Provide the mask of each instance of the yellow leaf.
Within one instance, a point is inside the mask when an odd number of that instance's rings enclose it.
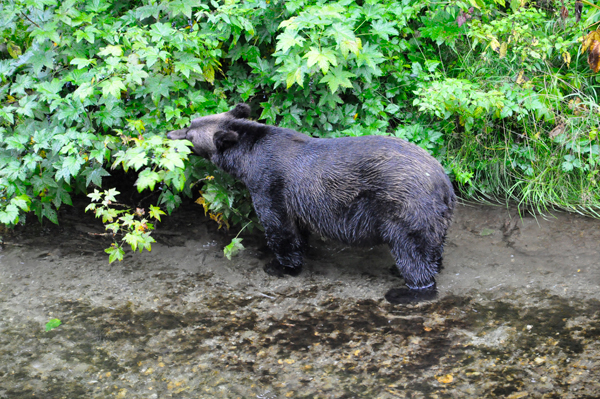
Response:
[[[581,54],[583,54],[594,41],[600,41],[600,31],[596,30],[589,33],[588,34],[583,40]]]
[[[505,57],[507,52],[507,42],[505,42],[501,44],[499,54],[499,58],[501,59]]]
[[[478,5],[476,0],[469,0],[470,4],[474,7],[478,9],[480,9],[480,6]]]
[[[494,37],[493,37],[490,43],[491,48],[496,52],[500,52],[500,44],[498,40]]]
[[[565,63],[567,63],[568,66],[570,66],[571,58],[571,56],[569,52],[566,52],[562,54],[563,59]]]
[[[526,77],[524,75],[524,70],[521,70],[518,75],[517,78],[516,83],[520,85],[521,85],[527,81]]]
[[[19,46],[14,43],[9,41],[7,44],[7,48],[9,55],[13,58],[18,58],[21,54],[22,56],[22,52]]]
[[[439,376],[435,378],[441,383],[447,384],[452,382],[453,380],[453,376],[450,374],[446,374],[448,375]]]
[[[209,65],[204,69],[203,73],[205,80],[211,84],[213,84],[215,79],[215,73],[214,68],[210,65]]]

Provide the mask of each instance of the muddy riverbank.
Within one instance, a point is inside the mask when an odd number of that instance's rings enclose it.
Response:
[[[459,206],[448,237],[443,270],[438,279],[439,300],[417,305],[391,305],[382,298],[389,288],[402,286],[402,280],[389,272],[393,262],[387,248],[353,249],[313,237],[305,269],[299,277],[274,278],[261,270],[270,257],[259,249],[265,244],[259,234],[245,235],[246,252],[228,262],[221,249],[231,239],[203,218],[201,208],[189,204],[159,225],[155,234],[157,241],[150,253],[127,255],[123,262],[110,264],[103,250],[110,242],[88,233],[101,233],[104,228],[78,207],[63,210],[61,226],[41,226],[35,221],[7,236],[0,257],[0,399],[9,398],[316,398],[600,398],[600,221],[561,212],[550,218],[519,217],[514,210],[489,206]],[[58,317],[63,325],[45,333],[46,321]]]

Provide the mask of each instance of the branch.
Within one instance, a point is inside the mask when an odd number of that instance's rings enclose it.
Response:
[[[42,29],[39,25],[30,19],[25,13],[21,11],[21,14],[30,22],[40,29]]]

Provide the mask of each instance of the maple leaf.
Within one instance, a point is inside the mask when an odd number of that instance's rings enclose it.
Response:
[[[324,75],[328,72],[330,64],[336,66],[337,66],[337,60],[335,54],[332,50],[328,48],[324,48],[320,51],[317,47],[311,47],[310,51],[302,58],[307,58],[307,66],[311,67],[317,63],[318,63]]]
[[[349,79],[356,76],[356,75],[350,72],[342,70],[342,66],[339,66],[333,69],[326,75],[321,79],[319,83],[327,83],[332,93],[336,92],[340,86],[347,88],[353,87]]]

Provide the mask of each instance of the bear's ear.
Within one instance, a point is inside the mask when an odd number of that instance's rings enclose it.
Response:
[[[223,151],[229,148],[238,142],[239,136],[237,132],[231,131],[221,131],[216,132],[213,137],[213,141],[218,151]]]
[[[230,111],[229,110],[229,114],[233,116],[235,118],[246,119],[250,117],[251,110],[250,106],[244,103],[240,103],[235,106],[235,108]]]

